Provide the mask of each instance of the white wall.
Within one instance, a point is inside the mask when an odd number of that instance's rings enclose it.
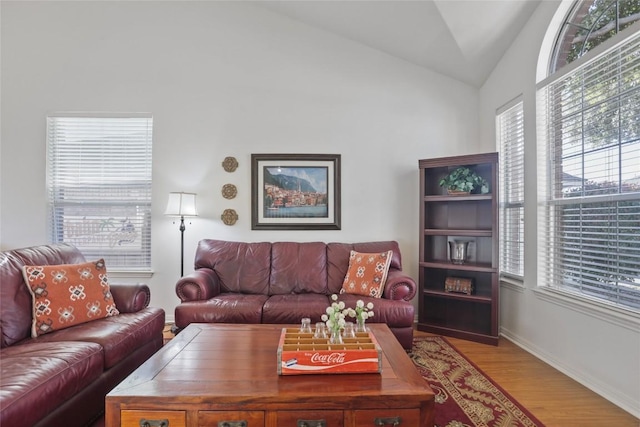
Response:
[[[200,216],[187,224],[185,235],[185,271],[190,271],[197,241],[203,237],[249,241],[353,241],[396,239],[401,245],[405,270],[417,279],[418,217],[418,159],[495,150],[494,119],[496,109],[522,92],[525,102],[527,247],[525,288],[502,287],[501,331],[514,341],[636,415],[640,414],[640,335],[635,325],[609,321],[542,299],[536,290],[535,181],[535,72],[541,40],[558,3],[544,1],[480,91],[352,42],[243,3],[202,2],[1,2],[1,63],[0,246],[1,250],[46,243],[45,152],[45,116],[52,111],[146,111],[154,114],[153,255],[152,304],[165,308],[169,320],[178,301],[173,289],[179,273],[179,232],[176,225],[162,215],[170,191],[197,191]],[[250,153],[337,153],[342,155],[342,231],[250,231]],[[241,218],[235,226],[225,226],[218,217],[225,208],[235,208]],[[225,173],[220,164],[226,156],[235,156],[241,164],[235,173]],[[219,191],[226,182],[237,185],[238,198],[226,201]]]
[[[185,235],[185,272],[191,271],[197,240],[208,238],[250,241],[360,241],[394,239],[400,242],[405,270],[417,279],[418,219],[418,159],[493,150],[493,144],[478,144],[478,90],[379,52],[241,2],[1,2],[2,93],[0,246],[3,250],[46,243],[45,144],[45,116],[52,111],[93,111],[152,112],[154,119],[153,183],[153,277],[147,280],[152,289],[152,304],[165,308],[169,320],[178,301],[173,288],[179,274],[179,227],[163,215],[169,191],[198,192],[199,217],[188,223]],[[250,225],[250,153],[336,153],[342,155],[342,229],[338,231],[252,231]],[[219,216],[226,207],[236,209],[240,218],[236,226],[224,226]],[[220,164],[226,156],[235,156],[241,164],[235,173],[226,173]],[[238,196],[232,200],[223,199],[220,188],[228,182],[238,186]]]
[[[560,4],[556,1],[542,1],[532,18],[511,46],[480,91],[481,139],[486,145],[495,140],[495,115],[498,108],[519,95],[523,95],[525,122],[525,236],[526,250],[524,288],[502,284],[501,293],[501,332],[521,346],[633,414],[640,417],[640,334],[638,318],[629,316],[614,316],[603,313],[596,313],[574,302],[561,300],[538,290],[537,269],[537,252],[546,249],[537,247],[536,236],[536,116],[535,91],[538,57],[545,33]]]

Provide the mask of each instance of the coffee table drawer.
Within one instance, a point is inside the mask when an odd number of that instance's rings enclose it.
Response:
[[[121,410],[121,427],[144,427],[148,426],[144,423],[145,419],[149,427],[186,427],[186,411],[163,411],[141,410]]]
[[[420,410],[416,408],[417,409],[384,409],[362,410],[355,410],[355,427],[372,427],[376,426],[393,427],[397,426],[404,427],[414,427],[420,425]]]
[[[198,427],[237,427],[241,426],[248,427],[264,427],[264,411],[198,411]]]
[[[344,427],[344,416],[343,411],[335,410],[314,410],[300,411],[296,410],[294,411],[277,411],[276,415],[277,419],[276,423],[277,427]]]

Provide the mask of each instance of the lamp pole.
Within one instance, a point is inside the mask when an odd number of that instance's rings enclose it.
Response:
[[[197,216],[196,201],[196,193],[174,192],[169,193],[169,197],[165,214],[171,216],[180,217],[180,224],[179,228],[181,235],[181,260],[180,277],[184,277],[184,232],[186,228],[185,226],[184,217],[193,217]]]
[[[184,216],[181,216],[181,221],[179,229],[181,233],[181,264],[180,277],[181,279],[184,275],[184,233],[185,229]]]

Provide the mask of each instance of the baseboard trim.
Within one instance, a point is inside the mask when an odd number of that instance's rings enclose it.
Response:
[[[501,335],[516,345],[589,389],[637,418],[640,418],[640,408],[639,403],[627,396],[621,394],[606,384],[584,372],[578,371],[556,359],[553,355],[541,349],[534,344],[501,326]]]

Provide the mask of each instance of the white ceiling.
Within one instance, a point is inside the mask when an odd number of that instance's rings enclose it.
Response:
[[[331,32],[426,68],[452,77],[478,87],[482,85],[499,60],[527,21],[541,0],[340,0],[277,1],[265,0],[253,4],[321,29]]]

